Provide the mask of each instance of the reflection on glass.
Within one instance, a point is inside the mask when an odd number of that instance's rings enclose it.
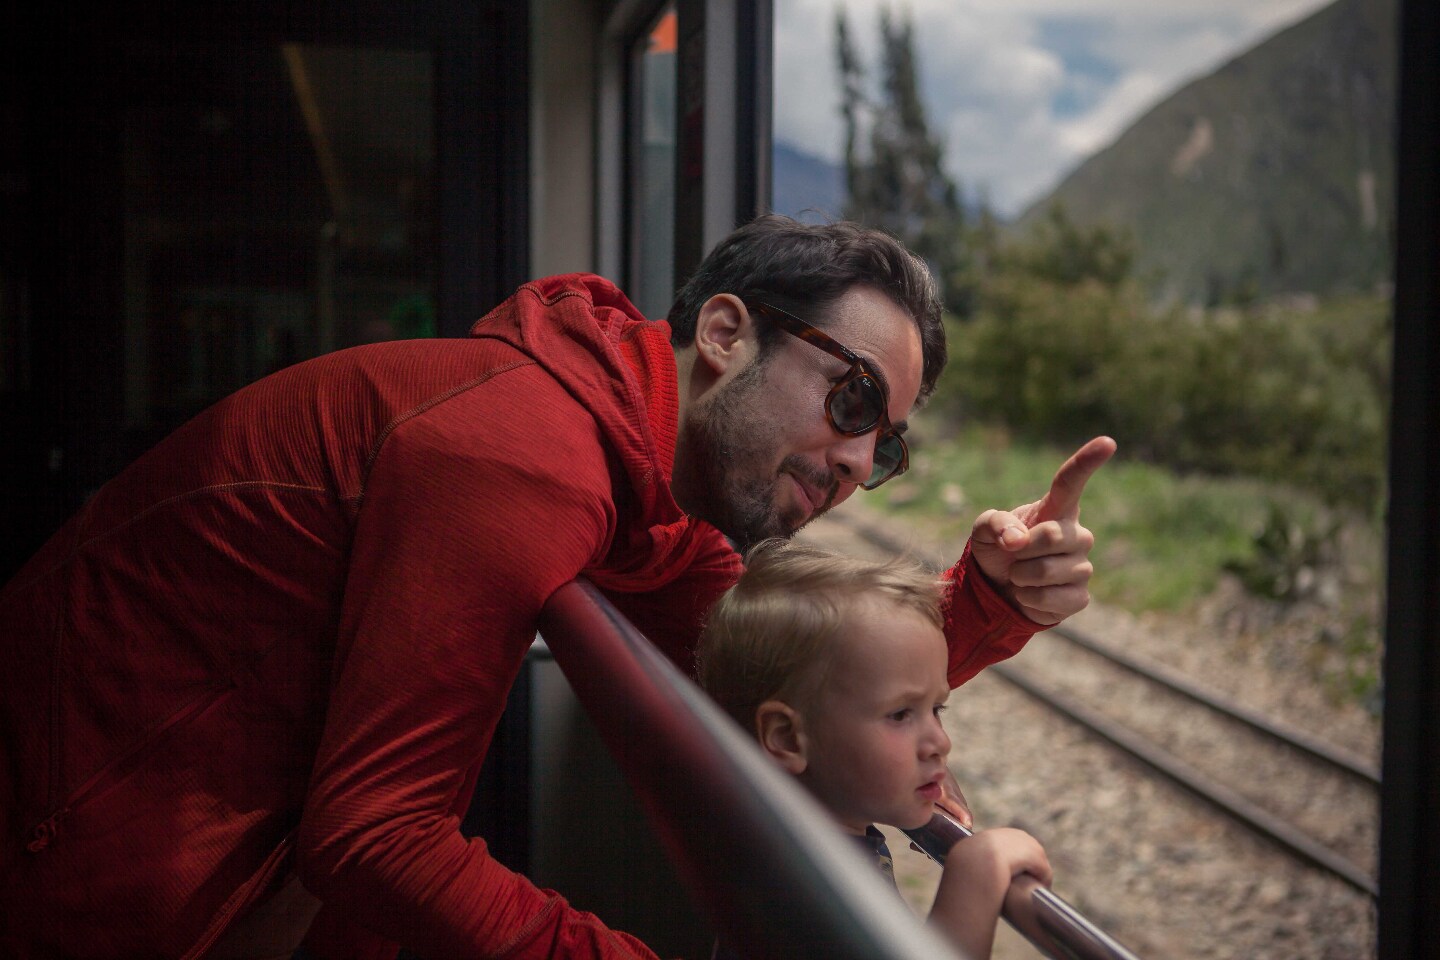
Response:
[[[639,105],[635,111],[637,154],[632,173],[632,294],[637,305],[647,317],[662,317],[670,307],[673,293],[673,240],[675,203],[677,44],[677,16],[672,3],[664,9],[648,32],[637,45],[634,68]]]
[[[288,44],[224,59],[177,51],[131,53],[138,81],[123,120],[127,427],[159,435],[221,397],[277,369],[335,349],[381,340],[435,335],[434,68],[429,53]]]

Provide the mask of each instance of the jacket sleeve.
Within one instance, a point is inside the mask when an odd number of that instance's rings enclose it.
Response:
[[[1016,611],[992,587],[973,560],[968,542],[961,558],[944,576],[948,584],[943,601],[944,630],[949,647],[948,679],[952,688],[959,686],[975,676],[985,667],[1014,656],[1034,634],[1046,628]]]
[[[414,418],[391,432],[369,472],[358,513],[342,607],[333,689],[302,820],[297,851],[302,881],[325,905],[324,911],[428,957],[567,958],[653,957],[649,949],[494,861],[481,838],[464,838],[458,828],[478,768],[534,633],[538,610],[551,593],[604,553],[614,522],[608,475],[597,427],[586,411],[534,367],[516,369]]]

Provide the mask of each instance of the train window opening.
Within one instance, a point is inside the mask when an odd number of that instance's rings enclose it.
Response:
[[[1143,954],[1169,953],[1177,941],[1203,953],[1375,953],[1382,715],[1394,702],[1383,681],[1395,236],[1405,214],[1396,208],[1397,0],[1334,0],[1222,5],[1201,17],[1161,2],[1139,23],[1108,1],[1059,17],[1016,8],[978,14],[866,1],[838,7],[775,5],[774,210],[808,220],[840,215],[895,232],[933,266],[947,307],[952,359],[932,400],[914,422],[911,473],[864,500],[909,535],[935,537],[934,558],[952,557],[980,506],[1038,497],[1064,455],[1099,432],[1117,437],[1120,455],[1089,482],[1082,519],[1096,534],[1092,608],[1073,619],[1080,643],[1059,629],[1038,636],[1012,663],[957,691],[948,716],[967,743],[997,746],[955,751],[956,776],[976,782],[977,820],[1051,823],[1057,850],[1103,834],[1107,856],[1056,876],[1056,890],[1116,919],[1114,931]],[[1246,857],[1250,826],[1207,826],[1219,840],[1192,845],[1147,828],[1186,806],[1173,787],[1122,780],[1125,761],[1078,749],[1062,763],[1029,763],[1013,713],[1034,708],[1007,669],[1153,741],[1306,838],[1335,869],[1325,881],[1291,856]],[[1263,720],[1313,738],[1354,764],[1358,776],[1242,751],[1242,736],[1190,733],[1193,702],[1145,717],[1145,704],[1175,700],[1121,674],[1082,641],[1159,666]],[[1185,891],[1254,879],[1295,921],[1279,920],[1258,901],[1231,926],[1206,925],[1195,902],[1197,940],[1168,939],[1191,917]],[[1078,723],[1035,719],[1034,729],[1061,734]],[[1117,876],[1115,862],[1144,865]]]

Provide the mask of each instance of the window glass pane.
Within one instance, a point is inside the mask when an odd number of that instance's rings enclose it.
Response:
[[[287,44],[216,58],[206,50],[151,50],[129,54],[136,83],[122,120],[125,235],[126,426],[158,434],[241,386],[287,365],[339,348],[384,339],[435,335],[434,68],[429,53]]]
[[[637,46],[633,71],[637,93],[632,142],[636,144],[632,169],[631,288],[635,303],[648,318],[664,317],[673,300],[673,281],[676,157],[677,16],[673,4],[667,5]]]

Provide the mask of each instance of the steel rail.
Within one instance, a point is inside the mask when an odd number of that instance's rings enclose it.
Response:
[[[1267,737],[1378,786],[1381,778],[1378,767],[1355,754],[1328,743],[1296,727],[1263,715],[1193,681],[1167,666],[1143,660],[1118,650],[1074,628],[1061,624],[1047,631],[1111,663],[1242,724]]]
[[[1333,874],[1373,897],[1378,895],[1377,881],[1361,868],[1296,828],[1288,822],[1265,810],[1230,788],[1201,773],[1178,758],[1119,724],[1086,707],[1066,695],[1037,683],[1023,672],[1005,664],[995,664],[988,669],[1014,686],[1124,751],[1298,857]]]

